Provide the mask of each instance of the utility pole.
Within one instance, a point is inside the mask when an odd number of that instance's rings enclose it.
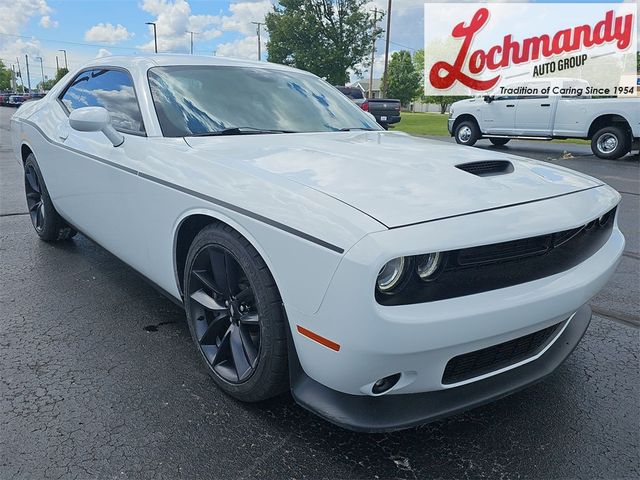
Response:
[[[41,89],[43,93],[45,89],[44,86],[45,79],[43,65],[43,58],[41,57],[35,57],[40,60],[41,66],[41,74],[42,78],[41,83]]]
[[[20,65],[20,61],[18,57],[16,57],[16,59],[18,66],[18,76],[20,79],[21,85],[24,93],[24,81],[22,77],[21,67]],[[17,90],[17,85],[16,87],[16,92]]]
[[[65,67],[65,68],[68,72],[67,54],[67,51],[63,49],[59,50],[59,51],[64,53]]]
[[[262,60],[261,59],[261,26],[266,24],[262,22],[251,22],[251,23],[256,25],[257,26],[258,46],[258,61]]]
[[[59,63],[58,56],[56,56],[56,78],[57,78],[59,70]]]
[[[151,25],[153,26],[154,36],[154,50],[156,54],[158,53],[157,38],[157,36],[156,23],[152,22],[148,22],[144,23],[147,25]]]
[[[383,83],[383,90],[382,94],[385,98],[387,96],[388,78],[388,71],[389,49],[390,36],[391,16],[392,0],[388,0],[387,19],[386,37],[385,54],[384,70]]]
[[[28,85],[28,92],[31,93],[30,73],[29,70],[28,54],[25,54],[26,65],[26,69]]]
[[[369,85],[368,98],[373,98],[373,87],[374,71],[375,51],[375,47],[376,39],[375,32],[377,25],[377,15],[378,11],[377,6],[374,10],[373,25],[373,31],[372,48],[371,61],[369,81]]]
[[[190,52],[193,56],[194,52],[194,44],[193,42],[194,34],[198,34],[199,32],[188,31],[186,32],[190,34]]]
[[[16,75],[15,66],[13,63],[11,66],[12,71],[11,69],[12,76],[11,79],[11,91],[16,92],[17,92],[17,80]]]

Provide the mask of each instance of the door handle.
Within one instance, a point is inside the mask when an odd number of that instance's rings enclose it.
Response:
[[[543,107],[550,107],[550,104],[548,103],[544,103],[540,105]]]
[[[515,107],[515,105],[513,104],[507,104],[506,107],[509,108]]]

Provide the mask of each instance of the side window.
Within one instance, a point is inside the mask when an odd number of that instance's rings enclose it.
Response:
[[[135,94],[131,78],[128,73],[118,70],[97,69],[81,72],[59,98],[70,112],[80,107],[95,106],[103,107],[110,112],[113,124],[116,129],[126,132],[137,134],[144,133],[144,128],[141,114]]]

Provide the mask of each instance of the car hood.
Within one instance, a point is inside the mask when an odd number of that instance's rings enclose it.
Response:
[[[579,191],[601,185],[597,180],[561,167],[487,150],[459,146],[440,141],[435,141],[392,132],[339,132],[333,133],[259,135],[227,137],[189,137],[186,141],[208,158],[256,176],[278,175],[321,192],[353,207],[391,228],[529,202]],[[514,170],[505,174],[481,177],[460,169],[456,165],[487,160],[509,160]]]

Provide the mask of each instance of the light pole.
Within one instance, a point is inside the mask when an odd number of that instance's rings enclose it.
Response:
[[[28,85],[28,92],[31,93],[30,73],[29,70],[28,54],[25,54],[26,65],[26,69]]]
[[[63,49],[59,50],[59,51],[64,53],[65,64],[65,68],[68,72],[67,54],[67,51]]]
[[[35,57],[40,60],[41,66],[41,77],[42,75],[41,86],[42,92],[46,91],[45,90],[44,85],[45,79],[43,65],[43,59],[40,55],[40,57]]]
[[[190,52],[193,56],[194,52],[194,46],[193,42],[194,34],[198,34],[199,32],[188,31],[186,32],[190,34]]]
[[[56,57],[56,78],[57,78],[59,70],[59,60],[57,55]]]
[[[156,54],[158,53],[157,40],[157,34],[156,27],[156,23],[152,22],[147,22],[144,24],[148,25],[152,25],[153,26],[154,36],[154,49]]]
[[[383,96],[387,96],[388,78],[388,70],[389,50],[390,34],[391,16],[392,0],[388,0],[387,19],[386,43],[385,48],[385,62],[384,66],[383,87]]]
[[[258,61],[262,60],[261,59],[261,26],[266,24],[262,22],[250,22],[253,24],[257,26],[258,46]]]

